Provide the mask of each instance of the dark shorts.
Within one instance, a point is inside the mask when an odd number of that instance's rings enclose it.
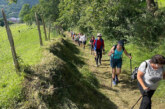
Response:
[[[83,44],[86,45],[86,41],[83,41]]]
[[[112,68],[117,68],[115,67],[120,68],[122,67],[122,59],[121,58],[119,59],[112,59],[111,57],[110,64]]]
[[[94,45],[91,45],[91,49],[93,52],[94,49]]]

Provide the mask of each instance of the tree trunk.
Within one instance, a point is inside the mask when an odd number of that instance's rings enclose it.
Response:
[[[48,40],[47,37],[46,27],[45,24],[44,17],[41,15],[43,26],[45,37],[46,42]]]
[[[146,0],[147,4],[147,9],[150,10],[151,10],[155,7],[156,7],[155,1],[153,0]]]
[[[49,24],[49,31],[48,38],[50,42],[50,36],[51,28],[51,24]]]
[[[39,38],[40,42],[40,46],[43,46],[42,38],[41,34],[40,25],[40,21],[39,23],[37,13],[35,13],[36,23],[38,28]]]

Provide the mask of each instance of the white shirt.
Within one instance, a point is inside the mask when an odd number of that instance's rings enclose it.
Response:
[[[144,76],[143,77],[144,84],[152,90],[156,90],[156,89],[158,86],[158,84],[161,79],[163,79],[163,73],[165,70],[165,68],[153,69],[152,66],[151,66],[149,61],[151,60],[145,60],[147,61],[145,62],[142,62],[138,70],[142,72],[143,72]],[[146,62],[147,62],[147,69],[146,66]]]

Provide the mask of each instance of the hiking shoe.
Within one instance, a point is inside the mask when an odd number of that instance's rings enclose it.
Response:
[[[97,63],[95,66],[98,67]]]
[[[112,81],[112,82],[115,87],[117,85],[115,80]]]
[[[115,75],[115,81],[117,85],[119,82],[118,77],[119,76]]]

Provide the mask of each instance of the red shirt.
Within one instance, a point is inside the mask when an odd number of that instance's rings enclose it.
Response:
[[[104,40],[102,38],[102,41],[97,39],[97,44],[96,45],[97,45],[96,49],[100,49],[102,45],[102,48],[104,48]],[[95,39],[93,44],[95,47],[96,40]]]

